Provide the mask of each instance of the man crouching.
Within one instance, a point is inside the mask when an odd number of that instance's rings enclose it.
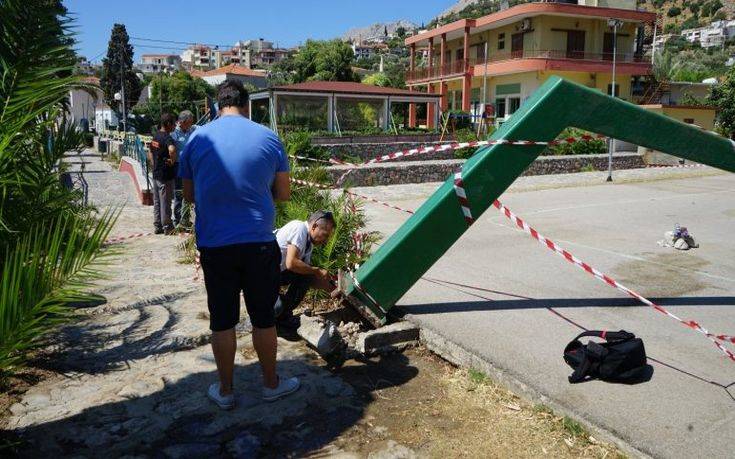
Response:
[[[281,251],[281,272],[280,281],[282,286],[288,286],[286,293],[280,295],[275,304],[276,321],[278,328],[287,333],[294,332],[300,325],[300,318],[293,315],[293,311],[301,302],[310,288],[322,290],[334,294],[336,290],[327,270],[315,267],[311,265],[312,250],[315,245],[323,245],[333,234],[336,225],[332,212],[319,210],[309,216],[307,221],[295,220],[291,221],[276,231],[276,238]]]

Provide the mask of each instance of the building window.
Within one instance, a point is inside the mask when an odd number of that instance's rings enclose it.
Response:
[[[498,36],[498,50],[503,50],[505,47],[505,33],[500,33]]]
[[[620,90],[619,84],[616,83],[615,86],[615,92],[614,97],[618,97],[620,96],[619,92]],[[613,95],[612,90],[612,84],[608,84],[607,87],[607,95]]]
[[[689,124],[694,124],[694,119],[692,118],[685,118],[683,121],[684,123]]]

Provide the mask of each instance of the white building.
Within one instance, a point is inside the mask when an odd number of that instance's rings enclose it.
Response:
[[[377,54],[383,51],[388,51],[388,46],[384,44],[376,44],[354,43],[351,46],[356,60],[357,59],[361,59],[368,58]]]
[[[173,72],[181,69],[182,61],[180,56],[173,54],[143,54],[141,58],[141,63],[136,66],[142,73]]]
[[[193,45],[183,51],[180,57],[183,65],[190,69],[195,69],[206,70],[213,67],[213,51],[210,47],[203,45]]]
[[[698,42],[704,48],[723,46],[725,42],[729,39],[735,38],[735,20],[728,21],[722,20],[713,22],[707,26],[696,28],[683,30],[681,34],[684,38],[693,43]]]

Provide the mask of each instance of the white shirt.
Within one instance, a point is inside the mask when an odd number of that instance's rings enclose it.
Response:
[[[299,258],[306,263],[310,265],[313,245],[310,239],[308,223],[300,220],[293,220],[276,231],[276,239],[281,251],[281,271],[286,271],[286,261],[288,246],[293,244],[298,250]]]

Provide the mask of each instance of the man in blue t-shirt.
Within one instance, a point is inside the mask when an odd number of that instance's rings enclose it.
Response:
[[[178,125],[171,135],[176,147],[177,152],[182,152],[190,137],[197,127],[194,123],[194,116],[190,110],[183,110],[178,117]],[[183,205],[183,185],[181,177],[177,177],[174,184],[173,205],[173,226],[188,229],[191,225],[190,220],[189,209]],[[174,166],[178,171],[178,162]]]
[[[208,396],[224,410],[234,407],[233,374],[236,345],[235,327],[239,320],[241,291],[253,327],[252,338],[263,372],[263,398],[270,402],[297,390],[300,385],[298,378],[279,379],[276,370],[277,339],[275,326],[274,307],[279,291],[281,253],[273,233],[275,212],[274,200],[283,201],[290,199],[289,167],[288,160],[280,140],[272,131],[243,117],[249,95],[240,82],[226,81],[218,88],[219,118],[195,131],[180,156],[179,176],[183,179],[184,199],[196,205],[195,229],[207,293],[213,351],[218,370],[220,382],[209,386]]]

